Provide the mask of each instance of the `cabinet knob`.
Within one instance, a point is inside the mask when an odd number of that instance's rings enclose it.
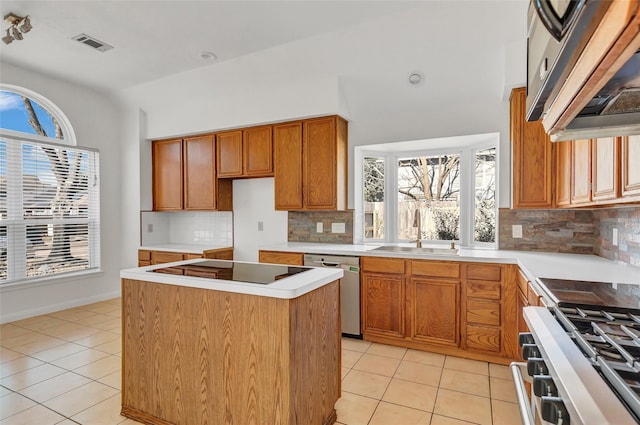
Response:
[[[541,416],[546,421],[553,424],[570,425],[570,419],[569,414],[560,397],[549,397],[543,396],[541,399]]]

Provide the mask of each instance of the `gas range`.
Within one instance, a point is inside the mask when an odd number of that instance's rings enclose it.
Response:
[[[635,285],[624,285],[620,288],[609,283],[539,279],[542,288],[555,305],[548,307],[524,307],[524,316],[531,333],[520,334],[520,343],[526,363],[513,363],[511,368],[515,379],[524,424],[601,425],[627,425],[640,424],[640,328],[639,287]],[[524,381],[532,383],[531,397],[527,397]]]

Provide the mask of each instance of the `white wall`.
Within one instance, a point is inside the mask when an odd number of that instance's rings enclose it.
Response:
[[[258,250],[260,246],[277,243],[287,242],[287,212],[274,210],[274,178],[260,178],[260,179],[234,180],[233,184],[234,218],[234,259],[242,261],[258,261]],[[263,222],[263,231],[258,231],[258,222]]]
[[[143,111],[146,117],[144,130],[127,128],[122,141],[142,146],[139,167],[125,168],[125,180],[133,185],[137,179],[148,194],[150,165],[146,148],[140,142],[140,133],[152,139],[322,115],[339,113],[349,120],[349,142],[351,159],[354,146],[472,134],[499,133],[501,147],[499,193],[500,206],[509,206],[510,190],[509,104],[504,95],[506,84],[516,84],[522,69],[522,54],[512,47],[526,39],[526,0],[510,1],[494,1],[416,2],[414,8],[369,21],[351,28],[298,41],[133,87],[119,93],[127,109]],[[255,245],[250,237],[240,237],[236,234],[235,245],[238,258],[255,257]],[[126,190],[123,205],[127,215],[136,214],[143,195]],[[409,86],[407,76],[416,69],[425,73],[425,82],[417,87]],[[244,228],[238,213],[243,213],[245,205],[234,198],[234,223],[236,231]],[[261,180],[253,179],[237,183],[254,193],[260,193]],[[273,222],[264,221],[267,228],[279,228],[281,224],[276,217]],[[353,183],[353,165],[350,158],[349,180]],[[349,207],[353,206],[353,188],[349,189]],[[124,247],[123,252],[134,254],[132,247]],[[248,228],[256,227],[256,222],[249,222]],[[280,238],[287,238],[284,230]]]
[[[0,289],[0,322],[5,322],[114,297],[120,295],[120,281],[119,277],[121,236],[120,227],[120,169],[121,159],[119,139],[121,132],[118,112],[114,104],[103,94],[5,63],[0,63],[0,74],[3,83],[21,86],[40,94],[55,104],[66,114],[74,129],[79,145],[99,149],[100,153],[101,231],[101,259],[102,273],[78,279],[58,279],[43,285],[6,288]]]

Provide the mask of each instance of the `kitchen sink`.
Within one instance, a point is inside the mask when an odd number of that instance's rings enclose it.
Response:
[[[397,253],[417,254],[434,255],[458,255],[458,249],[444,248],[420,247],[392,246],[382,246],[372,249],[372,251],[379,251]]]

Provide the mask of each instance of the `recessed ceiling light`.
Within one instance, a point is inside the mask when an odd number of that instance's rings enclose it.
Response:
[[[201,51],[200,54],[200,58],[203,60],[209,61],[213,61],[217,59],[217,57],[214,53],[207,51]]]
[[[409,84],[416,86],[420,85],[423,82],[424,78],[421,72],[414,72],[409,75],[408,80]]]

